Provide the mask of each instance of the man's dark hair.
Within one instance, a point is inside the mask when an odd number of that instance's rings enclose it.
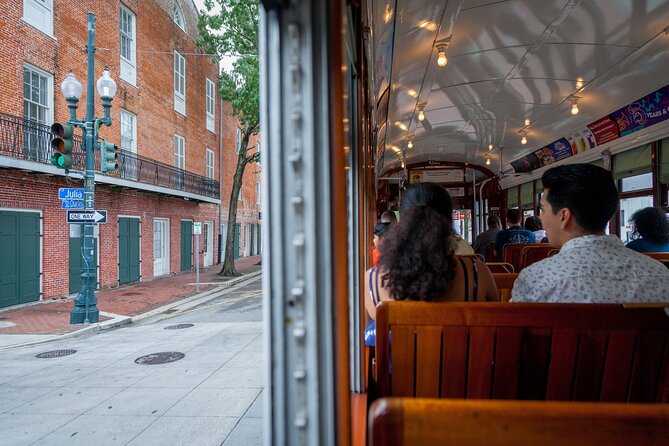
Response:
[[[488,228],[495,226],[501,227],[501,222],[499,216],[495,215],[489,215],[487,219]]]
[[[506,216],[507,224],[520,224],[522,215],[520,209],[515,208],[513,209],[508,209],[506,212]]]
[[[380,222],[383,223],[395,223],[397,220],[396,215],[393,211],[389,210],[386,211],[381,214]]]
[[[373,229],[373,234],[377,236],[381,239],[387,233],[389,229],[391,224],[390,223],[386,223],[380,222],[375,225]]]
[[[569,208],[574,215],[576,222],[582,229],[592,232],[602,232],[617,209],[618,203],[618,192],[611,173],[603,168],[590,164],[572,164],[555,167],[548,170],[543,174],[542,179],[544,189],[549,189],[545,199],[551,206],[555,215],[561,208]]]
[[[669,243],[669,221],[664,210],[656,207],[648,207],[637,211],[631,216],[630,220],[636,227],[636,229],[643,239],[651,240],[657,243]]]
[[[542,229],[542,225],[541,221],[539,217],[533,216],[529,216],[531,217],[527,217],[525,221],[524,228],[530,231],[537,231]]]

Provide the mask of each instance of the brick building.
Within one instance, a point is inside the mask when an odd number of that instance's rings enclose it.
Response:
[[[230,105],[220,101],[216,89],[217,67],[198,45],[197,12],[192,0],[123,0],[85,1],[63,0],[0,0],[0,83],[0,191],[0,307],[43,299],[58,298],[77,292],[80,286],[81,226],[67,225],[58,195],[59,187],[84,187],[74,176],[66,178],[63,170],[51,165],[50,124],[68,120],[67,104],[59,88],[70,68],[84,87],[77,118],[83,119],[85,111],[87,12],[96,13],[95,70],[97,79],[106,65],[118,87],[111,109],[112,127],[101,127],[100,136],[122,147],[118,171],[106,174],[96,173],[96,209],[108,210],[108,223],[96,227],[96,257],[99,287],[113,286],[192,269],[195,257],[192,222],[203,222],[200,265],[217,263],[219,224],[227,222],[227,210],[236,159],[237,122],[230,116]],[[248,165],[238,209],[238,255],[256,255],[260,248],[259,165]],[[75,141],[74,169],[83,170],[83,151]],[[100,98],[95,99],[97,117],[103,115]]]

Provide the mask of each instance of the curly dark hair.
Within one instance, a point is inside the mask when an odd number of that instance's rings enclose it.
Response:
[[[637,231],[643,239],[647,239],[659,243],[669,243],[669,221],[664,210],[656,207],[648,207],[637,211],[631,216],[630,220],[636,227]]]
[[[443,296],[448,289],[456,273],[456,262],[452,240],[452,204],[451,197],[445,189],[436,183],[425,182],[410,186],[402,199],[399,222],[392,225],[380,249],[381,253],[379,267],[382,272],[382,285],[388,288],[390,297],[396,300],[414,300],[431,301]]]
[[[537,231],[543,229],[541,221],[539,217],[533,216],[528,216],[525,221],[524,228],[530,231]]]

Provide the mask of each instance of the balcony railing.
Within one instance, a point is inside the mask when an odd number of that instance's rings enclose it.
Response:
[[[213,198],[220,198],[220,185],[217,181],[176,168],[168,164],[144,157],[128,151],[120,150],[118,163],[119,167],[117,171],[104,173],[105,175],[138,182],[155,185]],[[0,113],[0,155],[47,164],[49,164],[53,153],[50,142],[52,138],[50,127],[26,118]],[[75,136],[72,156],[73,160],[73,169],[85,171],[85,155],[82,149],[80,136]],[[95,150],[95,170],[100,171],[100,152]]]

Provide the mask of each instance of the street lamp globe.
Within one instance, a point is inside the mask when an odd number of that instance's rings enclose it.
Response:
[[[97,90],[101,98],[110,100],[113,99],[117,89],[117,86],[115,82],[111,77],[108,69],[106,65],[101,77],[97,81]]]
[[[71,69],[61,85],[61,89],[65,98],[68,99],[74,98],[78,101],[81,97],[82,93],[82,86],[80,82],[76,78]]]

